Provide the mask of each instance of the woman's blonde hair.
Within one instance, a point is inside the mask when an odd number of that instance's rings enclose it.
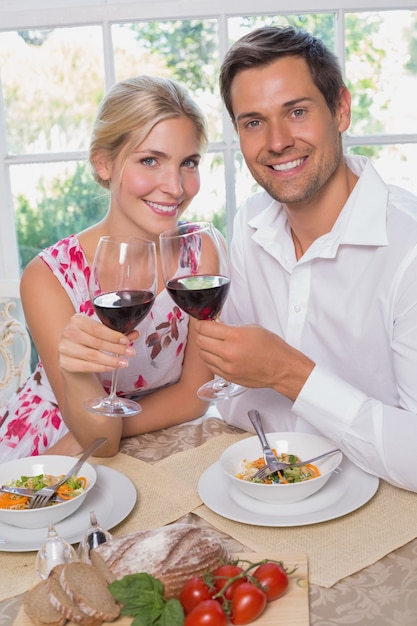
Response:
[[[204,150],[208,141],[206,119],[201,110],[191,97],[185,88],[172,79],[145,75],[139,75],[121,81],[113,86],[104,97],[99,107],[92,133],[89,152],[89,160],[92,167],[94,179],[102,186],[108,189],[110,182],[101,178],[95,168],[94,159],[98,152],[104,152],[112,163],[122,150],[125,150],[125,157],[132,153],[144,140],[156,124],[164,120],[182,117],[186,117],[194,123],[201,149]]]

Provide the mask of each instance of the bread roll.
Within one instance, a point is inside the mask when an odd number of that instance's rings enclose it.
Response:
[[[208,530],[191,524],[176,523],[160,528],[136,532],[110,540],[91,551],[90,557],[93,565],[101,571],[109,582],[121,579],[125,575],[143,572],[148,573],[159,580],[164,586],[164,594],[165,598],[177,597],[185,581],[191,577],[202,575],[215,568],[224,561],[230,559],[230,555],[221,541],[217,536]]]

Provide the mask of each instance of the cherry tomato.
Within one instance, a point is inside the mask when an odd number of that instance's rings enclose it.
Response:
[[[255,571],[253,575],[262,586],[268,602],[276,599],[283,595],[287,590],[289,583],[288,575],[283,567],[277,563],[269,562],[259,566]]]
[[[248,582],[242,582],[235,590],[232,597],[231,616],[231,623],[237,625],[247,624],[258,618],[263,612],[267,603],[266,595],[261,589],[252,583]]]
[[[227,626],[228,620],[219,603],[215,600],[204,600],[195,606],[185,617],[184,626]]]
[[[228,583],[230,579],[242,573],[244,571],[241,567],[231,564],[225,564],[220,566],[213,572],[214,580],[214,585],[217,592],[222,590],[224,586]],[[246,580],[245,577],[235,580],[224,592],[224,597],[230,601],[234,591],[237,587],[239,585]]]
[[[201,577],[193,577],[185,582],[179,595],[179,599],[183,607],[185,614],[188,614],[196,605],[205,600],[209,600],[212,596],[212,592]]]

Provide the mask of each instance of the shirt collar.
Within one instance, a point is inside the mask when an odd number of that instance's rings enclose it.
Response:
[[[388,243],[386,224],[386,208],[388,200],[388,191],[387,187],[371,163],[366,157],[356,156],[345,156],[345,160],[348,166],[359,178],[354,188],[333,227],[329,233],[320,238],[322,244],[320,256],[334,256],[340,244],[382,246]],[[289,231],[286,215],[282,204],[272,199],[269,204],[261,212],[250,219],[249,224],[254,230],[253,239],[264,248],[275,256],[279,253],[282,240]]]
[[[359,178],[342,211],[332,230],[341,232],[339,243],[359,245],[370,245],[379,246],[388,244],[387,230],[386,226],[388,197],[388,188],[372,164],[367,158],[358,156],[345,157],[348,166]],[[338,229],[339,218],[345,222],[344,228]]]

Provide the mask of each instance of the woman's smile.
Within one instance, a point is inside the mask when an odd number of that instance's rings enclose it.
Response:
[[[148,200],[143,200],[144,203],[152,209],[155,213],[160,214],[171,217],[175,215],[181,206],[182,202],[177,203],[173,204],[158,203]]]

